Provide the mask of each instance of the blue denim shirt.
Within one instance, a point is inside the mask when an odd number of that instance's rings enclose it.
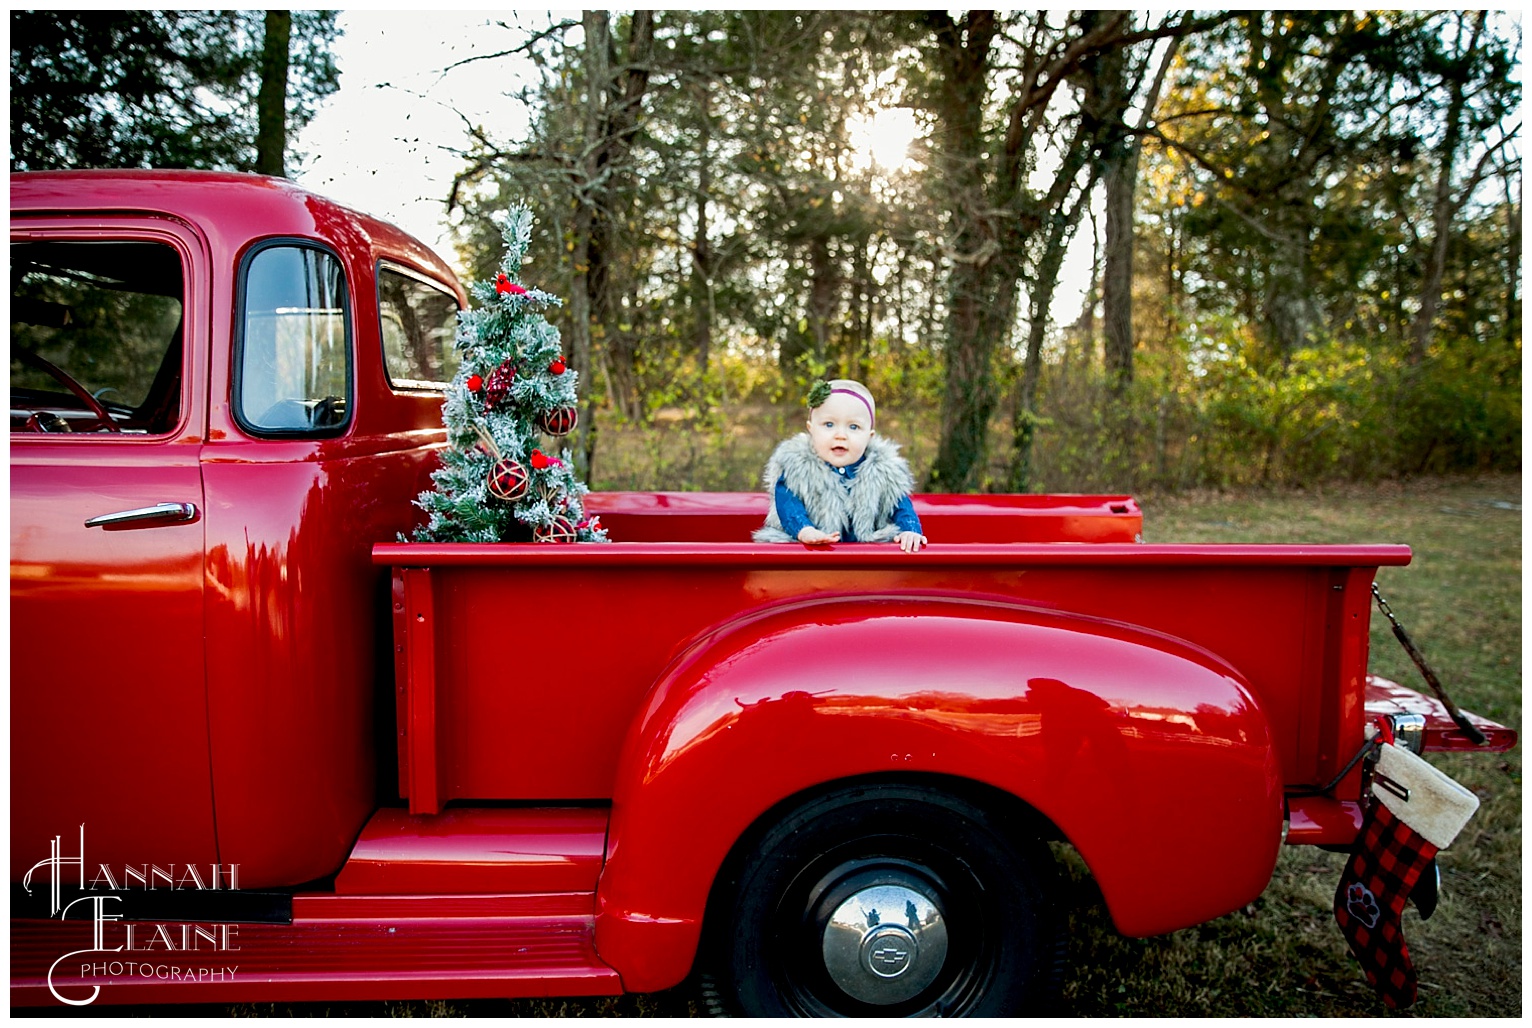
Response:
[[[789,490],[784,477],[779,479],[775,487],[775,502],[777,515],[784,531],[795,539],[803,528],[813,524],[801,499]],[[901,497],[892,514],[892,521],[903,531],[922,533],[921,526],[910,496]],[[859,468],[866,459],[865,455],[856,462],[844,468],[831,467],[842,478],[842,484],[849,490]],[[849,525],[832,527],[816,526],[825,531],[834,531],[839,527],[842,542],[858,542]]]

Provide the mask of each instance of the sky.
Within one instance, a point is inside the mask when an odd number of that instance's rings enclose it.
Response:
[[[455,266],[443,202],[463,161],[452,152],[468,145],[464,117],[482,125],[498,138],[513,138],[525,128],[528,114],[519,102],[509,98],[531,73],[530,64],[518,56],[478,61],[446,71],[455,62],[512,48],[526,37],[516,26],[546,25],[548,12],[453,12],[343,11],[338,18],[343,34],[334,46],[341,86],[298,137],[294,149],[308,155],[293,178],[301,185],[353,208],[394,223],[427,244]]]

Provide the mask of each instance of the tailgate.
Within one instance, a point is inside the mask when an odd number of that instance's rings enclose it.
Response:
[[[1517,731],[1466,711],[1462,713],[1485,735],[1487,742],[1482,746],[1476,745],[1461,731],[1438,700],[1386,679],[1369,674],[1367,682],[1365,707],[1369,717],[1394,714],[1420,714],[1426,717],[1424,749],[1428,751],[1462,751],[1505,752],[1517,743]]]

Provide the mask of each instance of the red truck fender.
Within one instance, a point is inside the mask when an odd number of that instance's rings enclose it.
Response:
[[[596,948],[634,992],[671,987],[691,968],[712,883],[731,849],[764,815],[807,790],[879,776],[940,776],[988,785],[1017,797],[1053,823],[1090,866],[1119,931],[1141,937],[1200,923],[1253,901],[1269,882],[1281,841],[1283,798],[1278,763],[1262,704],[1236,671],[1205,650],[1131,626],[1004,603],[907,596],[823,598],[780,606],[711,632],[680,656],[655,686],[624,744],[614,791],[607,859],[597,893]]]

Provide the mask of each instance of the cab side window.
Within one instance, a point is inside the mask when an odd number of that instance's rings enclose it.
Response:
[[[181,256],[173,246],[155,241],[34,240],[11,244],[10,364],[12,432],[89,434],[162,435],[171,432],[181,420],[184,278]]]
[[[427,280],[396,266],[381,264],[378,275],[380,327],[386,368],[390,384],[397,389],[422,389],[441,390],[454,376],[460,363],[455,346],[458,308],[455,296]]]
[[[259,435],[335,435],[347,425],[352,378],[349,341],[350,297],[339,259],[327,251],[311,246],[286,243],[266,246],[247,258],[242,279],[242,320],[235,411],[242,426]]]

